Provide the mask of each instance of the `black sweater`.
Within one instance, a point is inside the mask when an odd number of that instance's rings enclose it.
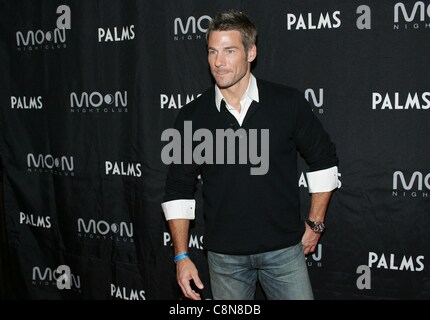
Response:
[[[309,166],[310,172],[330,168],[338,164],[334,145],[301,93],[295,89],[257,79],[257,84],[259,91],[259,103],[253,101],[247,113],[242,126],[248,133],[250,129],[269,129],[269,171],[264,175],[250,175],[250,168],[257,166],[252,164],[239,164],[236,153],[236,164],[171,164],[168,173],[164,201],[183,199],[193,199],[195,190],[197,172],[200,170],[203,181],[204,212],[205,218],[205,233],[204,238],[205,248],[211,251],[227,254],[251,254],[280,249],[299,243],[304,230],[304,224],[300,218],[300,204],[297,165],[297,150],[301,153]],[[215,144],[215,130],[232,128],[237,131],[240,127],[235,118],[229,112],[219,111],[215,104],[215,90],[213,86],[202,95],[182,108],[178,115],[175,127],[182,133],[185,121],[192,121],[192,129],[206,128],[212,131]],[[258,146],[260,151],[260,138]]]

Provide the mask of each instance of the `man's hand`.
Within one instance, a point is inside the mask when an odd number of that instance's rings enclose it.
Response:
[[[315,251],[317,245],[321,234],[315,232],[311,229],[307,223],[305,223],[306,229],[304,234],[302,238],[302,245],[304,250],[304,254],[306,255]]]
[[[177,262],[177,280],[180,287],[184,295],[188,298],[194,300],[201,300],[200,294],[196,292],[191,288],[190,281],[193,280],[195,285],[200,289],[205,288],[199,277],[198,272],[193,262],[189,258],[185,258]]]

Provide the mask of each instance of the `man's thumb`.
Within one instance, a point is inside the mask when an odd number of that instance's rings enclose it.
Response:
[[[203,283],[202,282],[198,276],[195,276],[193,279],[195,284],[199,289],[203,289],[204,287]]]

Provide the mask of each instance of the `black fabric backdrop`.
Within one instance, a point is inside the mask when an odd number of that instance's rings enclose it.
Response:
[[[171,127],[180,107],[204,91],[212,82],[207,65],[204,33],[210,19],[220,10],[239,7],[253,19],[259,29],[258,56],[252,72],[258,77],[296,87],[302,91],[336,144],[340,161],[340,187],[333,197],[327,216],[327,229],[315,254],[308,257],[307,263],[317,299],[430,299],[429,263],[430,185],[429,121],[430,117],[430,1],[365,1],[337,1],[333,0],[213,1],[206,0],[124,1],[33,1],[1,0],[0,5],[0,57],[1,155],[4,168],[4,195],[8,237],[13,260],[14,287],[18,298],[82,299],[179,299],[180,292],[176,282],[170,236],[160,206],[167,167],[161,160],[161,131]],[[202,296],[211,298],[204,249],[201,184],[197,184],[197,219],[191,227],[190,251],[207,286]],[[63,264],[71,267],[71,290],[58,290],[56,268]],[[367,265],[371,271],[371,288],[361,290],[356,286],[359,265]],[[60,30],[55,23],[63,15],[56,10],[61,4],[70,7],[70,29]],[[309,204],[306,180],[303,175],[297,183],[301,190],[303,216]],[[299,173],[306,171],[306,164],[300,163]]]

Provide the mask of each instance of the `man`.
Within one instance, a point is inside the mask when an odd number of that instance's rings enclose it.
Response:
[[[314,251],[324,227],[323,221],[332,191],[337,187],[337,159],[334,146],[301,93],[294,89],[254,78],[250,71],[251,65],[257,54],[256,41],[257,29],[245,14],[232,10],[218,14],[209,25],[207,32],[208,60],[216,85],[180,110],[175,128],[184,134],[187,121],[191,121],[192,130],[205,128],[214,133],[220,129],[231,129],[249,133],[249,148],[252,149],[251,130],[269,130],[269,138],[261,147],[261,152],[268,150],[268,169],[254,174],[250,173],[251,163],[207,162],[199,165],[196,160],[189,164],[171,164],[166,183],[166,194],[162,205],[173,239],[178,282],[186,298],[199,300],[201,295],[190,287],[192,280],[198,289],[204,289],[197,270],[188,253],[189,220],[194,218],[195,203],[194,196],[197,172],[202,173],[205,222],[205,247],[208,251],[208,261],[213,299],[254,299],[256,283],[258,279],[268,299],[314,299],[305,262],[305,255]],[[305,223],[300,219],[297,165],[297,150],[309,164],[308,182],[312,201],[308,219]],[[236,134],[235,144],[244,137]],[[217,147],[215,153],[226,151]]]

